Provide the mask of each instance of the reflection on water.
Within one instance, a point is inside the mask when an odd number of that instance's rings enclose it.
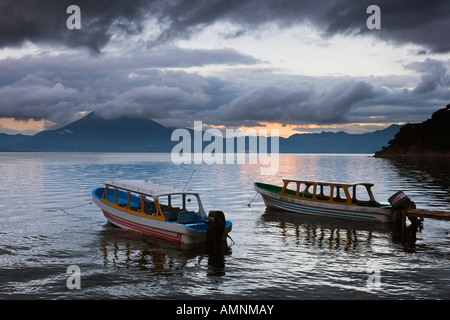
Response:
[[[293,244],[296,246],[304,246],[319,249],[326,249],[332,251],[353,251],[372,250],[374,235],[378,240],[383,239],[388,243],[401,244],[406,252],[414,252],[416,242],[417,238],[416,233],[421,230],[422,226],[413,224],[407,225],[405,229],[398,223],[385,224],[346,220],[324,217],[311,216],[270,209],[266,209],[259,223],[260,227],[271,227],[279,232],[280,240],[283,245]],[[377,242],[375,246],[380,245]]]
[[[103,256],[103,265],[108,268],[114,268],[137,269],[151,272],[155,275],[180,274],[184,273],[184,269],[190,262],[195,266],[200,264],[205,259],[207,259],[208,270],[207,276],[221,276],[225,275],[225,256],[231,255],[231,249],[229,246],[211,247],[204,245],[189,245],[181,244],[127,230],[122,229],[107,223],[101,233],[101,244],[100,248]]]
[[[268,212],[260,196],[255,197],[253,182],[258,181],[280,185],[282,178],[291,178],[375,183],[373,190],[377,201],[385,201],[398,190],[402,190],[421,208],[449,211],[450,166],[434,162],[403,162],[360,155],[280,155],[279,172],[272,176],[261,176],[259,165],[173,165],[169,155],[144,154],[0,153],[0,244],[0,298],[15,299],[45,298],[56,299],[136,299],[140,298],[165,299],[205,298],[212,299],[303,299],[419,298],[450,299],[450,249],[449,222],[426,219],[420,229],[408,238],[393,225],[370,224],[280,212]],[[222,210],[233,223],[232,236],[234,243],[231,247],[211,249],[200,247],[188,248],[115,227],[107,223],[98,206],[85,204],[91,202],[91,190],[112,179],[150,179],[157,183],[184,186],[195,169],[187,188],[200,192],[205,210]],[[66,270],[71,264],[81,267],[81,290],[71,291],[66,288]],[[374,266],[381,268],[382,288],[374,292],[366,288],[367,268]]]

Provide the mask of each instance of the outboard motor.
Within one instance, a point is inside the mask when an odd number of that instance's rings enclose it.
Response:
[[[210,244],[215,245],[220,244],[224,230],[225,230],[225,216],[223,212],[221,211],[210,211],[208,217],[208,225],[207,236],[208,244]]]
[[[406,196],[403,192],[404,191],[398,191],[389,198],[388,200],[394,209],[406,209],[410,208],[413,203],[410,198]]]

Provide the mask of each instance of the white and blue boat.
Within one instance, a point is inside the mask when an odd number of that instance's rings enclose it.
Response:
[[[232,223],[226,220],[222,211],[211,211],[206,215],[198,193],[163,186],[142,180],[118,180],[105,182],[105,186],[97,188],[92,191],[93,202],[102,210],[104,215],[109,222],[119,227],[143,233],[184,244],[197,244],[204,243],[217,245],[225,241],[232,228]]]
[[[307,181],[301,180],[283,179],[283,186],[278,186],[257,182],[254,183],[254,188],[262,197],[266,207],[291,212],[312,215],[347,219],[365,221],[369,221],[385,223],[395,222],[399,216],[399,211],[393,202],[398,203],[401,199],[409,199],[401,192],[390,198],[391,203],[381,203],[376,201],[371,190],[374,184],[368,183],[348,183]],[[364,194],[361,198],[360,190],[363,190]]]

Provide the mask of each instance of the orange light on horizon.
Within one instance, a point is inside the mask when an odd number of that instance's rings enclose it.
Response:
[[[245,131],[253,129],[257,132],[261,129],[266,129],[270,136],[270,129],[279,129],[279,137],[287,138],[295,134],[319,133],[323,131],[328,131],[335,132],[342,131],[355,134],[360,134],[384,129],[393,124],[403,125],[403,122],[373,123],[356,123],[334,124],[324,125],[326,124],[283,124],[275,122],[257,122],[262,126],[242,126],[238,128],[245,132]],[[207,125],[207,126],[223,130],[227,127],[223,125]]]
[[[273,122],[258,122],[261,126],[262,127],[240,127],[240,129],[244,130],[253,129],[257,130],[263,128],[267,129],[269,135],[271,131],[273,129],[278,129],[279,135],[281,137],[286,138],[292,135],[298,133],[302,133],[295,129],[299,127],[298,125],[284,124]]]
[[[45,130],[46,126],[53,124],[53,123],[47,120],[37,120],[39,121],[33,120],[17,120],[13,118],[0,118],[0,132],[5,130],[1,129],[7,129],[11,131],[21,132],[24,134],[33,134]]]

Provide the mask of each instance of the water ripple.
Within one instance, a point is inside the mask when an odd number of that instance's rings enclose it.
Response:
[[[264,204],[253,188],[253,182],[260,181],[279,184],[282,178],[301,178],[321,180],[362,181],[375,183],[374,194],[379,201],[384,201],[397,190],[403,190],[422,208],[449,210],[450,171],[440,164],[399,162],[359,155],[280,155],[280,171],[275,176],[262,176],[258,165],[173,165],[168,154],[90,154],[2,153],[0,157],[0,176],[2,180],[0,199],[0,297],[11,299],[105,299],[112,298],[135,299],[160,298],[185,299],[189,297],[243,299],[373,299],[385,298],[450,299],[450,240],[447,221],[426,220],[423,229],[418,232],[414,248],[405,251],[401,236],[394,227],[318,218],[266,210]],[[203,247],[186,248],[114,227],[107,223],[98,208],[91,204],[91,190],[109,179],[147,179],[200,192],[206,210],[222,210],[233,223],[232,237],[235,244],[213,251]],[[81,268],[81,290],[71,290],[66,287],[67,267],[74,264]],[[382,278],[380,288],[368,287],[368,270],[378,269]]]

